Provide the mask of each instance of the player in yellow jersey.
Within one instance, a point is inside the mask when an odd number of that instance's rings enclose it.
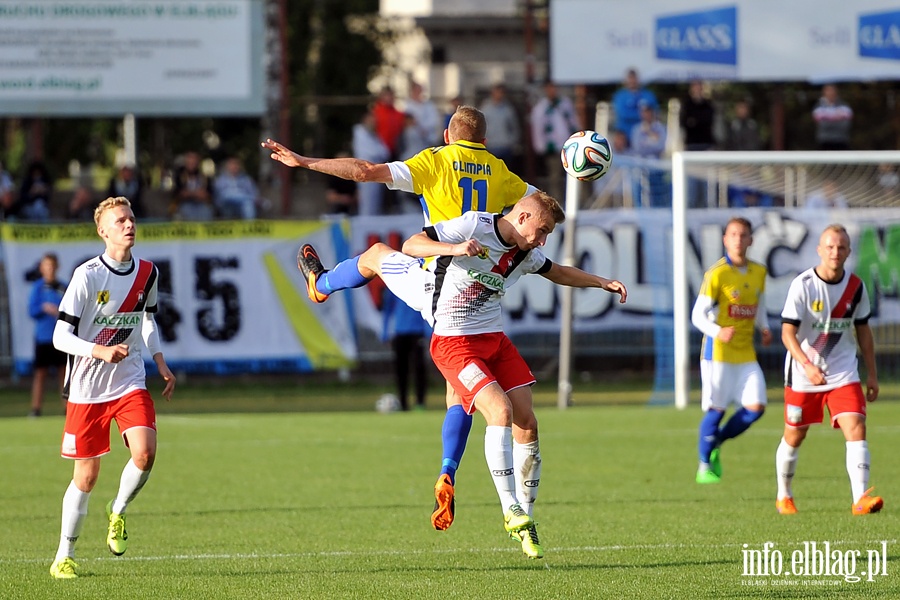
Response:
[[[696,475],[697,483],[719,483],[722,473],[719,450],[722,443],[741,434],[763,415],[766,404],[766,384],[757,360],[753,339],[755,326],[761,330],[763,345],[768,346],[773,339],[768,324],[764,298],[766,267],[747,258],[747,251],[752,242],[752,229],[749,221],[735,216],[726,225],[723,239],[726,255],[705,273],[701,289],[692,312],[692,322],[704,335],[701,354],[702,404],[704,415],[699,428],[699,468]],[[733,402],[741,405],[723,427],[719,427],[726,410]]]
[[[445,146],[424,149],[409,160],[377,164],[354,158],[327,159],[304,157],[270,139],[260,144],[272,152],[271,158],[291,167],[301,167],[358,182],[381,182],[391,188],[419,195],[427,225],[455,218],[471,210],[499,213],[536,189],[508,170],[504,162],[491,154],[485,147],[486,120],[477,108],[463,105],[457,108],[444,132]],[[455,514],[455,474],[463,454],[473,418],[463,408],[459,397],[449,385],[447,391],[447,412],[442,430],[443,450],[442,468],[435,489],[435,503],[431,523],[437,530],[445,530],[452,524]],[[359,255],[341,262],[329,271],[325,271],[314,248],[304,244],[298,256],[298,265],[307,281],[308,295],[313,302],[323,302],[335,291],[363,286],[370,281],[359,272]],[[515,449],[517,472],[528,470],[528,480],[539,480],[541,459],[536,445],[528,443],[534,436],[513,426],[513,437],[520,442]]]

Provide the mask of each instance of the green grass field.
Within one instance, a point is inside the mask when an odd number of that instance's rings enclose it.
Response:
[[[115,490],[127,454],[116,438],[93,496],[78,550],[81,578],[55,582],[47,572],[58,542],[60,501],[71,474],[71,463],[57,457],[63,417],[23,418],[24,392],[0,393],[0,507],[0,598],[184,599],[379,598],[427,599],[584,598],[900,598],[899,506],[900,500],[900,408],[895,389],[871,407],[869,437],[873,458],[873,481],[887,505],[880,515],[852,517],[841,435],[824,427],[814,428],[802,450],[794,487],[799,514],[788,518],[775,513],[774,452],[782,431],[777,389],[770,394],[774,408],[744,436],[723,447],[724,481],[704,488],[693,483],[699,408],[682,411],[635,404],[628,390],[604,396],[620,404],[603,406],[600,393],[576,396],[577,406],[565,411],[555,410],[553,391],[544,387],[538,400],[544,468],[536,515],[547,558],[530,562],[503,532],[499,505],[483,459],[483,419],[478,415],[458,479],[457,521],[446,533],[431,530],[432,487],[439,465],[442,410],[384,415],[369,410],[375,400],[371,388],[356,390],[354,403],[326,385],[318,395],[307,388],[285,401],[279,393],[235,384],[213,393],[187,386],[172,404],[158,407],[161,448],[153,476],[129,511],[129,550],[119,559],[106,551],[103,507]],[[887,548],[886,574],[854,583],[835,576],[743,576],[744,549],[759,550],[772,541],[789,569],[791,556],[805,542],[827,543],[847,561],[854,550],[861,553],[855,574],[867,569],[867,551]],[[251,406],[267,412],[240,412],[242,392],[244,410]],[[330,404],[354,411],[325,411]],[[440,406],[437,392],[428,402]]]

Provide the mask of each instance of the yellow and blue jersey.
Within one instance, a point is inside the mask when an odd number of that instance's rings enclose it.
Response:
[[[753,339],[757,311],[766,309],[759,306],[759,299],[765,290],[766,268],[762,264],[748,260],[746,270],[735,268],[727,256],[718,261],[705,274],[700,293],[710,298],[712,305],[719,308],[715,323],[722,327],[734,326],[735,330],[731,341],[727,344],[704,335],[700,357],[704,359],[736,364],[756,361],[756,355]]]
[[[503,161],[490,153],[483,144],[465,141],[458,141],[446,146],[425,149],[404,162],[410,170],[414,193],[419,195],[427,223],[432,224],[458,217],[468,211],[485,211],[499,214],[506,208],[513,205],[526,194],[528,186],[523,180],[509,170]]]

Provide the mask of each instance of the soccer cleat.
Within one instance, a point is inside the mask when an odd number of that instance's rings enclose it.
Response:
[[[452,525],[455,514],[455,491],[448,474],[441,474],[434,487],[435,499],[434,509],[431,519],[433,527],[437,530],[446,530]]]
[[[51,576],[57,579],[73,579],[78,577],[76,570],[78,566],[71,557],[66,557],[62,559],[55,560],[50,567],[50,572]]]
[[[721,481],[720,477],[711,470],[700,468],[702,469],[698,469],[696,476],[696,482],[699,484],[715,484]]]
[[[540,544],[535,524],[529,526],[516,532],[511,532],[509,536],[521,542],[523,553],[528,557],[534,559],[542,559],[544,555],[542,546]]]
[[[722,474],[722,469],[720,457],[720,448],[717,447],[711,451],[709,459],[709,465],[710,471],[716,475],[717,477],[721,478]]]
[[[112,505],[112,500],[106,505],[106,512],[109,520],[107,540],[108,547],[111,553],[117,556],[124,554],[127,548],[127,540],[128,538],[126,529],[125,516],[121,514],[113,513],[111,509]]]
[[[798,512],[793,500],[792,497],[787,497],[776,500],[776,508],[780,514],[786,515],[795,514]]]
[[[852,513],[855,515],[863,515],[877,513],[882,509],[884,503],[882,498],[878,496],[870,496],[869,493],[875,488],[869,488],[858,501],[852,505]]]
[[[304,244],[299,251],[297,257],[297,265],[303,276],[306,282],[308,297],[315,303],[322,303],[326,301],[329,296],[320,292],[316,289],[316,282],[318,277],[326,271],[323,266],[315,249],[309,244]]]
[[[504,515],[504,525],[507,532],[511,534],[534,525],[533,520],[518,503],[511,506]]]

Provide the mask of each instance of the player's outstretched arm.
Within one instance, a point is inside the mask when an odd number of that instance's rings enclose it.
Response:
[[[270,158],[290,167],[300,167],[348,180],[359,182],[368,182],[391,183],[393,179],[388,165],[383,163],[377,164],[355,158],[335,158],[331,159],[306,157],[298,154],[274,140],[268,139],[260,145],[271,151]]]
[[[625,285],[618,281],[604,278],[584,271],[575,267],[561,265],[553,263],[550,269],[541,274],[547,279],[559,285],[582,288],[597,287],[609,292],[619,294],[620,298],[619,303],[625,303],[627,298],[627,290]]]

